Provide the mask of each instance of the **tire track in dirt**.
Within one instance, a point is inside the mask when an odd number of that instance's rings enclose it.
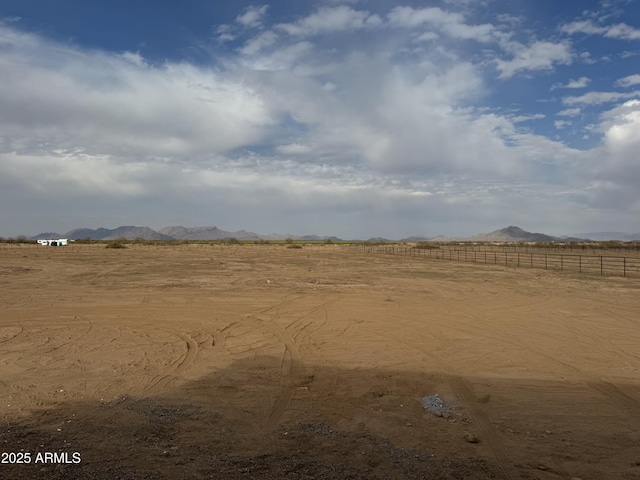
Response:
[[[472,319],[474,325],[483,325],[477,329],[485,331],[488,329],[497,334],[503,341],[516,345],[533,353],[538,357],[542,357],[562,366],[575,374],[581,382],[594,391],[604,395],[615,403],[620,403],[629,409],[640,413],[640,401],[626,393],[621,388],[614,384],[600,378],[595,378],[587,374],[582,370],[574,365],[531,345],[531,344],[520,340],[512,335],[507,336],[501,335],[497,328],[489,324],[481,318],[466,312],[458,311],[457,313]]]
[[[177,336],[184,342],[185,350],[171,365],[172,369],[169,373],[165,372],[159,375],[157,375],[148,383],[144,389],[145,393],[153,390],[157,391],[161,391],[165,389],[184,371],[188,370],[193,363],[197,355],[199,348],[198,343],[189,335],[182,333],[173,333]]]
[[[280,302],[255,314],[250,315],[247,320],[252,321],[269,332],[284,346],[284,350],[281,361],[281,370],[280,389],[270,413],[262,430],[268,432],[272,431],[277,427],[289,406],[295,394],[296,380],[299,376],[302,366],[299,345],[305,336],[323,327],[328,320],[328,313],[326,307],[333,301],[326,301],[301,315],[298,308],[294,308],[297,318],[283,327],[279,326],[278,320],[288,314],[282,311],[303,297],[302,295],[294,296],[289,294],[281,297]],[[315,322],[310,321],[300,327],[300,323],[310,316],[324,309],[325,314],[324,319],[315,329],[308,332],[308,328]],[[270,319],[266,322],[261,316],[266,316]],[[290,330],[294,331],[293,335]]]
[[[296,342],[286,329],[279,328],[273,321],[278,317],[276,312],[271,318],[267,325],[258,319],[254,318],[260,326],[267,326],[267,330],[284,346],[284,350],[281,361],[280,372],[281,372],[279,393],[278,394],[263,428],[263,431],[268,432],[273,431],[278,424],[291,403],[295,391],[294,384],[294,380],[298,372],[300,365],[300,354]]]
[[[0,340],[0,344],[8,343],[9,342],[13,340],[19,336],[23,333],[24,333],[24,328],[22,325],[18,327],[12,327],[14,328],[18,328],[19,330],[18,332],[12,335],[7,338]],[[2,327],[5,328],[12,328],[10,327]]]

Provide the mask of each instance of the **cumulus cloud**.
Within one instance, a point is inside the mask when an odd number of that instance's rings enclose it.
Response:
[[[554,90],[559,88],[570,89],[575,89],[584,88],[588,86],[590,82],[590,79],[586,77],[582,77],[578,79],[573,79],[569,80],[566,84],[560,83],[553,84],[550,90]]]
[[[266,31],[251,39],[247,41],[243,47],[239,50],[242,55],[253,55],[259,52],[264,48],[268,47],[272,45],[276,42],[278,38],[277,34],[271,31]]]
[[[640,74],[635,74],[620,79],[616,81],[616,85],[618,86],[627,87],[631,86],[640,85]]]
[[[475,40],[481,42],[488,42],[495,39],[496,29],[492,24],[470,25],[466,23],[464,15],[460,13],[454,13],[445,11],[437,7],[430,7],[419,9],[415,9],[411,7],[400,6],[392,9],[387,16],[390,26],[398,28],[408,28],[412,29],[427,24],[447,35],[453,38],[467,40]],[[423,40],[429,40],[433,39],[431,31],[424,34],[419,38]]]
[[[640,91],[623,93],[619,92],[609,92],[593,91],[580,96],[570,96],[562,99],[562,103],[566,105],[597,105],[599,104],[617,101],[623,99],[634,97],[640,95]]]
[[[273,122],[262,100],[253,89],[220,75],[213,71],[186,64],[167,64],[161,67],[149,67],[140,54],[127,52],[121,55],[98,52],[80,52],[66,46],[45,41],[34,35],[16,32],[4,26],[4,42],[12,47],[0,57],[0,104],[3,114],[0,118],[0,125],[13,144],[26,151],[37,148],[41,144],[80,146],[98,153],[169,155],[194,154],[209,151],[220,152],[232,150],[260,139],[264,128]]]
[[[382,20],[378,15],[363,11],[355,10],[350,7],[343,5],[335,7],[322,7],[316,12],[293,23],[282,23],[277,25],[276,28],[291,35],[298,36],[311,36],[328,32],[356,30],[367,28],[375,28],[382,25]]]
[[[571,108],[563,110],[557,113],[558,116],[567,116],[571,117],[579,115],[581,113],[581,109],[576,107],[577,108]]]
[[[196,224],[212,219],[225,228],[248,228],[309,233],[399,236],[398,232],[416,233],[416,218],[431,222],[428,233],[455,233],[445,227],[452,218],[477,222],[479,216],[501,225],[506,214],[534,220],[541,217],[556,218],[563,226],[581,204],[586,185],[604,191],[593,182],[601,174],[592,158],[598,155],[569,147],[565,143],[534,133],[539,124],[560,129],[580,118],[554,118],[553,110],[524,111],[518,105],[507,112],[487,107],[496,64],[504,86],[512,76],[548,71],[572,62],[573,53],[569,42],[531,40],[520,44],[504,26],[519,20],[503,17],[500,26],[470,24],[468,11],[451,12],[440,8],[393,7],[389,12],[377,14],[345,5],[322,6],[292,21],[269,25],[266,6],[249,6],[234,23],[216,27],[217,42],[226,43],[215,67],[168,61],[161,65],[148,61],[139,51],[113,53],[69,45],[0,24],[0,198],[17,185],[31,198],[52,198],[57,210],[107,212],[104,205],[128,197],[139,217],[131,216],[124,221],[147,223],[174,214],[176,222]],[[604,138],[597,152],[611,170],[606,180],[609,190],[628,184],[620,176],[628,172],[637,149],[635,92],[590,92],[580,97],[566,97],[558,117],[578,117],[583,106],[612,102],[594,130]],[[586,76],[560,83],[564,89],[589,85]],[[633,86],[634,76],[619,80],[618,86]],[[536,213],[530,213],[531,197],[536,199]],[[79,198],[70,208],[63,198]],[[593,206],[605,196],[593,194]]]
[[[242,14],[236,17],[236,22],[246,27],[252,28],[261,27],[262,25],[262,20],[266,13],[269,5],[262,5],[258,6],[252,5],[246,8]]]
[[[605,133],[605,142],[606,146],[613,150],[627,152],[638,151],[637,149],[640,145],[640,100],[630,100],[603,114]]]
[[[640,202],[637,195],[637,186],[640,182],[640,165],[637,161],[637,153],[640,148],[640,100],[629,100],[604,113],[599,128],[604,134],[604,143],[592,152],[589,168],[593,179],[588,190],[590,203],[610,210],[635,211],[635,215],[640,213]]]
[[[565,42],[555,43],[544,41],[536,41],[528,46],[513,42],[508,46],[513,58],[509,60],[497,60],[497,68],[501,73],[499,78],[510,78],[516,74],[522,72],[542,70],[543,71],[548,71],[553,69],[555,64],[566,65],[572,63],[572,54],[570,45]]]
[[[568,126],[571,126],[573,122],[569,121],[561,120],[557,120],[553,122],[556,129],[562,129]]]
[[[560,31],[571,35],[581,33],[591,35],[601,35],[605,37],[624,40],[636,40],[640,39],[640,30],[623,23],[605,26],[599,25],[590,20],[581,20],[565,24],[560,27]]]

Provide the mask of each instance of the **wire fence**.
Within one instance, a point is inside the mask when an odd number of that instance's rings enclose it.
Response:
[[[361,244],[344,246],[350,249],[365,253],[399,255],[437,259],[462,262],[469,262],[516,267],[533,268],[590,274],[617,276],[640,276],[640,257],[543,253],[530,253],[489,250],[453,249],[426,249],[403,246],[382,246]]]

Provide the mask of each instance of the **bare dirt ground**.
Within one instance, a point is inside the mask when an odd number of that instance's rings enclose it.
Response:
[[[99,479],[319,478],[536,479],[640,479],[640,279],[602,277],[394,256],[357,254],[335,247],[230,246],[134,247],[124,250],[78,245],[59,248],[28,246],[0,249],[0,461],[0,479]],[[437,415],[424,409],[421,398],[437,394],[452,410]],[[30,464],[12,464],[21,454],[31,453]],[[44,462],[45,452],[69,455]]]

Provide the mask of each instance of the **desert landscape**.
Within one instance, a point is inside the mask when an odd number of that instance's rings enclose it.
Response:
[[[31,245],[0,245],[0,452],[0,479],[209,479],[213,478],[378,479],[640,479],[640,278],[602,276],[359,252],[336,245],[226,245],[222,244],[132,245],[118,250],[95,244],[54,248]],[[39,453],[58,453],[57,461],[35,461]]]

